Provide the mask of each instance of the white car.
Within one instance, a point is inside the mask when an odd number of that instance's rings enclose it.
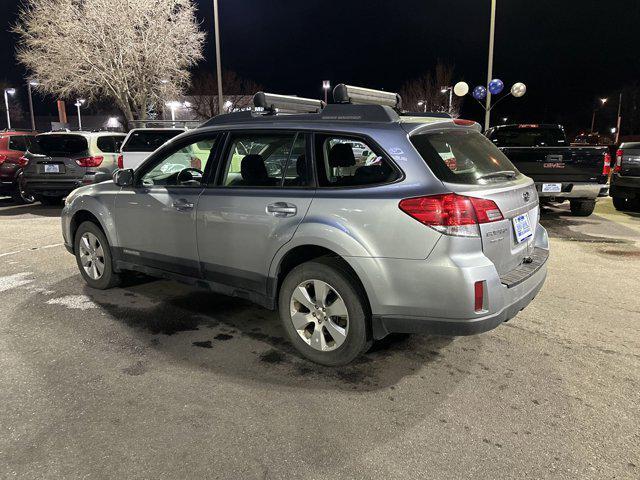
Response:
[[[118,167],[121,169],[135,169],[154,151],[162,145],[174,137],[186,131],[184,128],[137,128],[130,131],[124,141],[121,148],[121,153],[118,159]]]

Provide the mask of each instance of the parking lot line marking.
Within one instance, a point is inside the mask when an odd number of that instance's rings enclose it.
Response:
[[[33,247],[28,249],[22,250],[14,251],[3,253],[0,254],[0,258],[3,257],[13,255],[24,252],[28,251],[32,251],[51,248],[57,247],[63,245],[63,243],[57,243],[55,244],[51,244],[39,247]]]

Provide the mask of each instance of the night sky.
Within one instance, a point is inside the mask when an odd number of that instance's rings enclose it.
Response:
[[[472,86],[485,83],[488,40],[490,0],[400,0],[396,1],[264,0],[219,0],[223,66],[263,84],[268,91],[321,98],[322,79],[388,90],[397,90],[404,81],[428,71],[438,59],[455,65],[455,80],[466,80]],[[506,99],[494,112],[494,119],[506,116],[516,121],[565,123],[569,129],[588,128],[597,97],[610,97],[610,102],[597,117],[607,129],[614,126],[618,92],[623,87],[640,81],[640,1],[633,0],[498,0],[494,76],[502,79],[509,88],[516,81],[527,83],[528,93],[523,99]],[[0,77],[18,86],[24,73],[14,62],[14,35],[6,31],[14,21],[19,2],[2,0]],[[208,59],[197,68],[212,69],[215,64],[212,28],[212,1],[199,0],[199,14],[209,35],[205,54]],[[484,114],[468,96],[462,111],[465,117],[480,120]],[[38,114],[53,110],[53,101],[44,101],[37,104]]]

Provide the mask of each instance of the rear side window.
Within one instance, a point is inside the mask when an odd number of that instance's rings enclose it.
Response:
[[[293,132],[285,134],[258,133],[234,134],[231,139],[230,147],[227,153],[222,185],[229,187],[260,187],[305,186],[309,184],[309,178],[305,153],[306,146],[304,134],[297,135]]]
[[[8,149],[15,151],[20,151],[24,152],[24,151],[28,150],[35,136],[23,136],[13,135],[8,137],[9,138]]]
[[[35,141],[30,148],[30,152],[37,154],[52,156],[61,156],[74,155],[85,152],[88,148],[88,143],[86,138],[80,135],[60,134],[49,134],[45,135],[40,135],[35,138]]]
[[[351,187],[389,183],[395,181],[398,177],[398,173],[381,154],[380,152],[358,139],[340,136],[317,134],[315,144],[319,187]]]
[[[496,146],[501,147],[542,147],[563,146],[567,145],[565,135],[562,129],[558,128],[553,128],[522,126],[504,127],[495,129],[489,137]]]
[[[97,139],[97,145],[98,149],[105,153],[119,153],[122,143],[125,137],[123,136],[102,136]]]
[[[412,135],[410,140],[421,156],[437,177],[442,181],[463,184],[483,184],[503,181],[510,177],[496,173],[502,172],[519,174],[517,169],[501,151],[480,133],[468,130],[446,130],[440,132]]]
[[[122,145],[122,152],[153,152],[166,142],[183,132],[180,130],[143,130],[132,132],[124,145]]]

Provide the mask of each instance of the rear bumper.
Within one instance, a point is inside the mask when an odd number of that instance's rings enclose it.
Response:
[[[501,276],[492,261],[484,255],[480,239],[443,236],[426,260],[410,260],[382,258],[346,258],[363,282],[371,306],[374,338],[379,339],[392,332],[452,335],[468,335],[487,331],[512,318],[535,297],[546,279],[549,244],[546,230],[539,224],[536,229],[532,264],[524,264]],[[474,295],[474,284],[479,281],[484,282],[484,311],[475,312]]]
[[[540,198],[551,199],[555,198],[566,199],[578,198],[583,199],[596,199],[597,197],[606,195],[606,192],[608,187],[606,184],[592,183],[550,182],[536,182],[536,189]],[[543,183],[562,183],[562,192],[542,192],[542,187]]]
[[[70,192],[83,185],[82,180],[76,179],[69,180],[69,179],[52,180],[42,181],[25,178],[25,189],[30,193],[37,195],[64,196],[70,193]]]

